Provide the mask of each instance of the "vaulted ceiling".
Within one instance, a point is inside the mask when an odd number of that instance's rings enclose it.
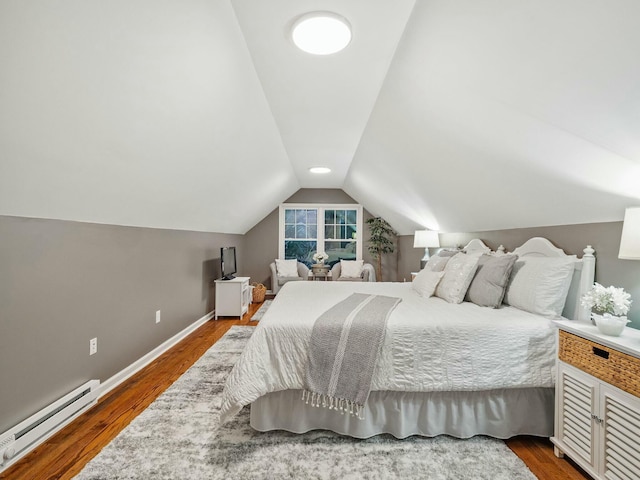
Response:
[[[341,188],[375,215],[383,216],[402,234],[424,227],[453,232],[622,220],[624,207],[640,204],[640,7],[638,0],[483,0],[60,0],[0,1],[0,214],[242,234],[300,188]],[[312,56],[297,50],[290,40],[290,27],[301,14],[318,10],[334,11],[350,21],[354,38],[346,50],[330,56]],[[315,165],[331,166],[332,174],[314,177],[307,169]]]

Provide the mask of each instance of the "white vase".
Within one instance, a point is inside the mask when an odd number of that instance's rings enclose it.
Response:
[[[594,322],[600,332],[606,335],[613,336],[620,336],[625,327],[630,321],[626,316],[615,316],[608,313],[600,315],[601,314],[591,313],[592,322]]]
[[[601,316],[603,315],[593,312],[591,312],[590,317],[592,325],[595,326],[597,325],[596,320],[603,317]]]

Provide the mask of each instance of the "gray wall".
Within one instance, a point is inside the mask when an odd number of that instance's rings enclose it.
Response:
[[[501,244],[510,252],[531,237],[539,236],[547,238],[556,246],[563,249],[566,253],[581,256],[585,247],[590,244],[594,249],[597,258],[596,267],[596,281],[606,286],[612,285],[623,288],[630,293],[633,301],[631,310],[628,316],[632,321],[631,326],[640,329],[640,262],[631,260],[621,260],[617,258],[622,227],[622,222],[601,223],[530,228],[466,233],[450,233],[440,234],[441,246],[463,246],[474,238],[479,238],[494,250]],[[413,249],[413,236],[401,236],[399,258],[404,259],[399,265],[399,278],[410,277],[410,272],[418,270],[424,249]]]
[[[0,365],[0,431],[4,431],[92,377],[104,381],[213,309],[213,280],[219,277],[219,247],[231,245],[238,247],[239,273],[269,286],[269,264],[278,253],[278,215],[276,209],[243,236],[127,227],[0,216]],[[471,238],[479,238],[494,249],[501,244],[511,251],[532,236],[544,236],[568,253],[580,255],[587,244],[593,245],[597,258],[596,282],[625,288],[635,301],[630,314],[634,327],[640,328],[640,262],[617,259],[622,222],[464,233],[440,234],[442,246],[465,245]],[[398,236],[396,253],[385,257],[385,280],[410,281],[410,272],[418,270],[424,250],[413,248],[413,235]],[[286,201],[304,203],[356,203],[340,189],[301,189]],[[98,354],[88,356],[88,340],[98,336]],[[162,322],[155,325],[155,312],[162,309]],[[365,248],[365,261],[371,260]],[[372,216],[365,210],[365,220]]]
[[[244,236],[127,227],[0,216],[0,389],[0,432],[4,431],[89,379],[106,380],[203,316],[213,308],[213,280],[220,276],[219,247],[230,245],[238,246],[238,260],[244,261]],[[89,338],[98,337],[98,353],[89,357]],[[161,310],[161,323],[155,324],[155,310]]]
[[[397,254],[398,261],[397,276],[398,281],[411,281],[411,272],[417,272],[420,268],[420,262],[424,255],[424,248],[413,248],[414,235],[402,235],[397,238],[398,251]]]
[[[265,284],[270,290],[271,284],[269,264],[278,256],[278,230],[279,226],[278,209],[276,209],[246,233],[246,258],[247,272],[251,277],[251,281]],[[325,204],[358,203],[341,189],[301,189],[282,203],[310,203]],[[383,257],[383,277],[385,281],[392,281],[396,280],[397,264],[397,254],[391,254]],[[366,241],[363,250],[363,257],[366,262],[374,263],[367,250]],[[368,211],[364,210],[364,221],[372,217]],[[367,225],[364,223],[365,237],[367,239]]]

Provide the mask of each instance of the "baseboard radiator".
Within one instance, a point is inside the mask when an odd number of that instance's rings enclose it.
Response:
[[[0,436],[0,471],[5,469],[25,455],[34,448],[65,426],[95,403],[97,399],[99,380],[90,380],[25,420]]]

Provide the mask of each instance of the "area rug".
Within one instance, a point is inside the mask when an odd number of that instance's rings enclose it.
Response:
[[[234,326],[188,370],[93,459],[75,479],[81,480],[92,479],[383,479],[442,479],[531,480],[536,478],[525,465],[502,441],[484,437],[460,440],[442,436],[431,439],[416,437],[400,440],[383,434],[366,440],[358,440],[323,431],[297,435],[284,432],[258,433],[249,427],[249,411],[247,407],[231,421],[221,426],[218,421],[220,398],[224,381],[255,327]]]
[[[257,321],[261,320],[268,309],[272,302],[272,300],[265,300],[263,303],[251,318],[251,321]]]

